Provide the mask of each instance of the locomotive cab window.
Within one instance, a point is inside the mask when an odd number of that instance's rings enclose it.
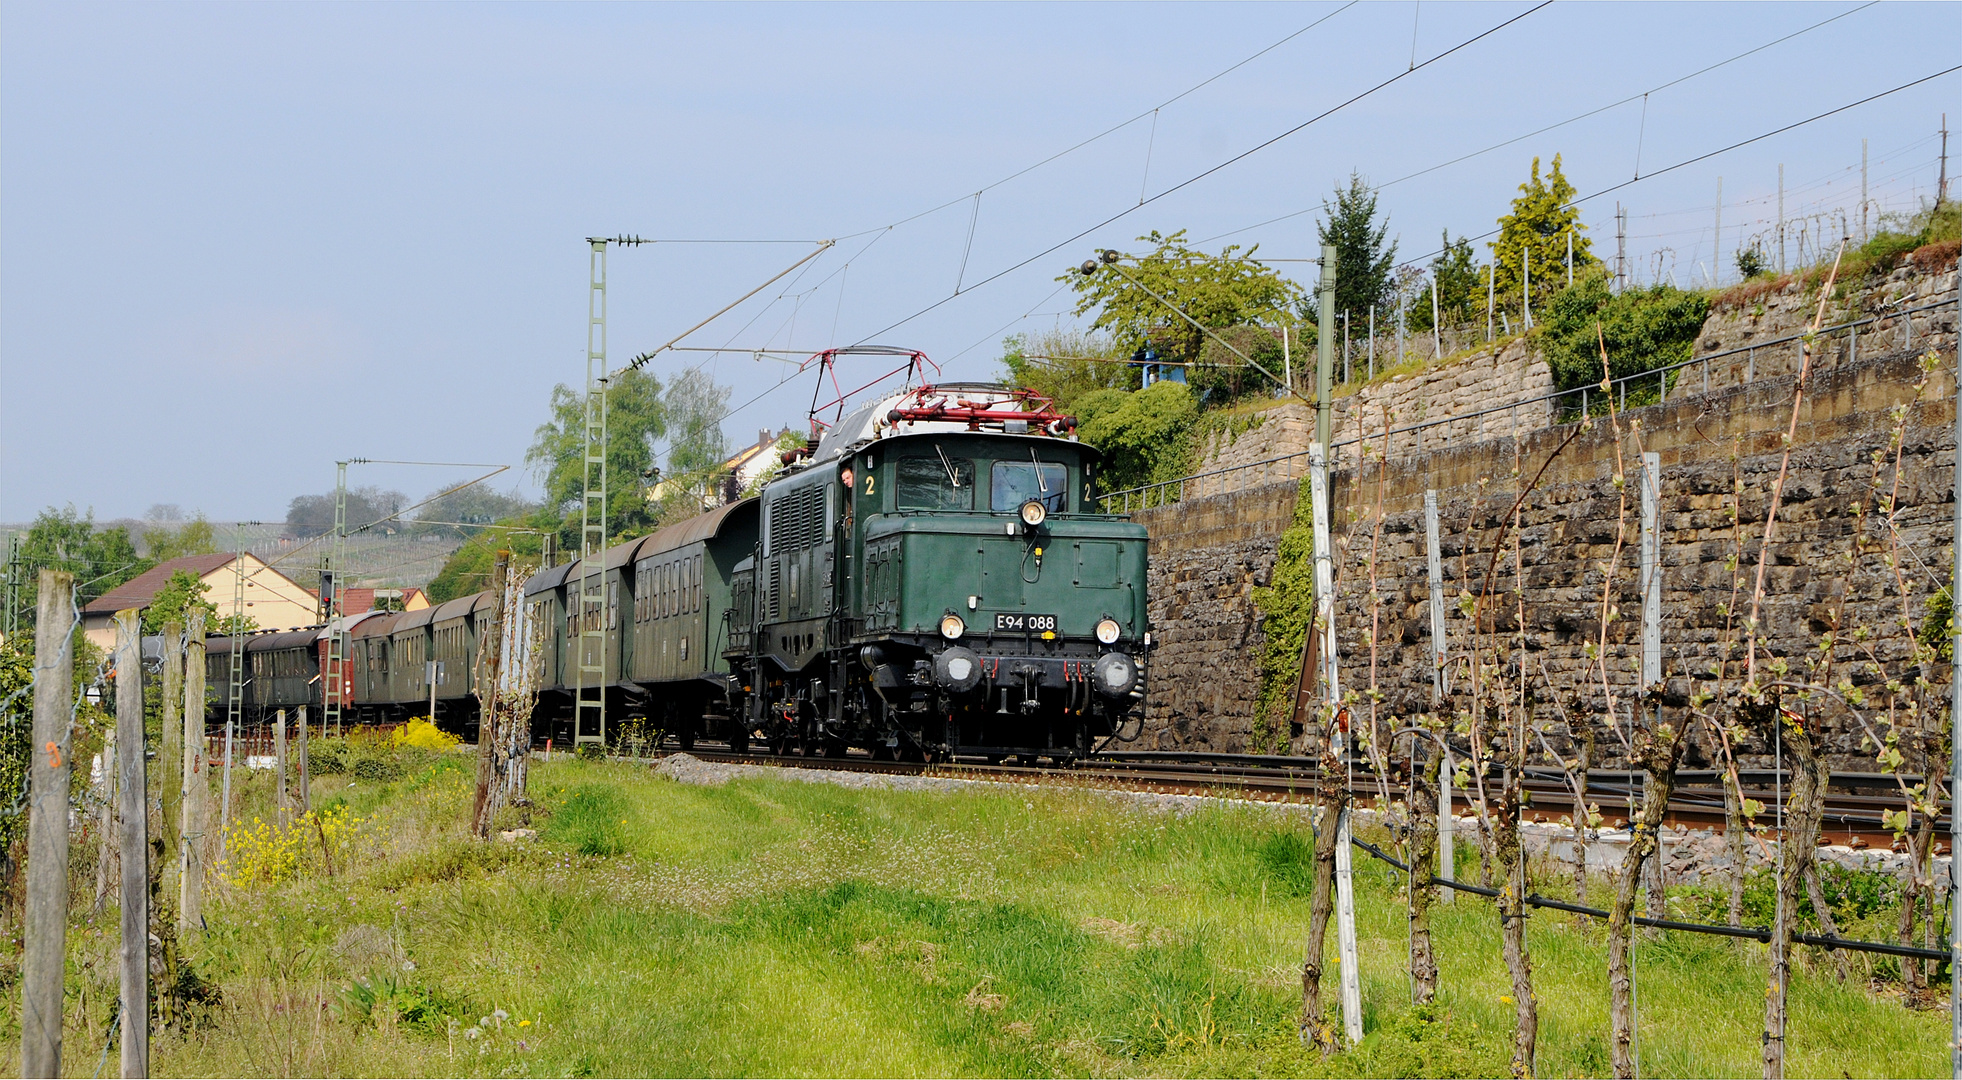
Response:
[[[994,512],[1014,512],[1024,503],[1032,499],[1040,500],[1050,513],[1061,513],[1067,509],[1067,471],[1064,465],[1050,462],[1041,462],[1039,474],[1037,463],[1030,461],[1000,461],[993,464],[991,506]]]
[[[930,510],[970,510],[974,508],[974,466],[971,460],[936,453],[931,456],[901,458],[897,463],[897,508],[901,510],[917,509]]]

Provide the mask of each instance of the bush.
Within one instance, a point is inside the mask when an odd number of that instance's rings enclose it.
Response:
[[[1176,478],[1185,472],[1191,452],[1192,432],[1200,411],[1187,385],[1162,381],[1137,392],[1099,391],[1087,395],[1078,402],[1081,438],[1104,454],[1103,474],[1097,488],[1105,493]]]
[[[445,753],[461,744],[461,738],[439,730],[428,718],[416,717],[392,732],[389,739],[391,746],[397,748],[419,748]]]
[[[310,771],[315,775],[343,775],[349,771],[349,754],[346,739],[320,737],[309,741],[308,753]]]
[[[1542,346],[1558,390],[1572,390],[1602,382],[1601,348],[1604,340],[1613,378],[1626,378],[1688,360],[1709,309],[1709,302],[1703,295],[1660,284],[1647,289],[1629,289],[1618,295],[1611,292],[1607,275],[1595,270],[1555,296],[1540,326]],[[1630,388],[1629,404],[1653,402],[1659,397],[1655,387]]]

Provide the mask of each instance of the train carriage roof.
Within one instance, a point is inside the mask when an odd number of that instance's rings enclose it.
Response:
[[[523,594],[527,597],[555,590],[561,585],[577,561],[541,569],[529,577],[524,583]]]
[[[732,521],[737,521],[746,515],[753,517],[757,514],[759,499],[752,497],[733,502],[658,531],[641,540],[634,556],[635,561],[649,559],[692,544],[717,538]]]
[[[451,600],[435,607],[431,619],[431,624],[447,622],[467,617],[473,610],[478,599],[487,593],[477,593]]]
[[[316,629],[309,629],[258,634],[248,640],[246,647],[248,653],[271,651],[282,651],[292,649],[310,649],[315,642],[319,640],[320,632]]]
[[[430,624],[439,607],[431,607],[403,613],[391,627],[391,632],[396,633],[421,628]]]
[[[374,636],[386,636],[391,633],[396,623],[403,613],[380,613],[377,617],[363,620],[351,632],[350,636],[354,638],[364,638]]]

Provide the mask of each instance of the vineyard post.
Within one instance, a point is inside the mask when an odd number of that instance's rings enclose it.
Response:
[[[171,771],[166,764],[178,758],[181,733],[168,719],[179,707],[184,689],[184,624],[174,621],[164,623],[162,631],[162,702],[160,706],[161,764],[158,783],[161,806],[162,851],[161,865],[168,868],[175,860],[177,846],[183,833],[180,816],[182,812],[181,786],[170,783]]]
[[[1962,589],[1962,271],[1957,274],[1957,350],[1954,430],[1956,439],[1954,518],[1955,530],[1952,543],[1954,565],[1950,588],[1951,599]],[[1962,886],[1962,878],[1956,874],[1956,866],[1962,862],[1962,814],[1950,813],[1950,947],[1952,955],[1962,955]],[[1962,730],[1958,730],[1957,719],[1962,716],[1962,642],[1951,642],[1951,797],[1962,791]],[[1951,962],[1951,1068],[1955,1080],[1962,1080],[1962,963]],[[1951,617],[1951,629],[1962,622],[1962,617]]]
[[[26,1077],[60,1076],[68,889],[69,812],[72,685],[73,574],[45,569],[39,571],[29,788],[24,951],[21,968],[23,992],[21,1076]]]
[[[1432,706],[1436,715],[1442,715],[1446,665],[1448,656],[1439,535],[1438,492],[1427,488],[1424,501],[1432,647]],[[1452,775],[1455,769],[1447,737],[1440,737],[1438,824],[1438,875],[1445,880],[1455,880],[1454,815],[1452,799]],[[1442,887],[1439,896],[1443,902],[1452,902],[1456,892],[1448,887]]]
[[[1651,691],[1662,681],[1662,656],[1660,623],[1662,592],[1658,526],[1659,508],[1659,453],[1643,452],[1640,456],[1640,532],[1639,539],[1640,585],[1642,592],[1641,683],[1635,699],[1637,707],[1650,710],[1649,729],[1658,732],[1661,722],[1661,708],[1659,696],[1650,705]],[[1655,853],[1644,865],[1646,914],[1653,919],[1667,918],[1666,882],[1663,864],[1666,852],[1662,836],[1658,831]],[[1645,789],[1654,782],[1645,776]]]
[[[297,711],[297,740],[295,748],[295,784],[297,791],[297,811],[302,816],[310,812],[310,780],[308,750],[309,730],[308,706],[301,705]],[[332,677],[341,677],[337,671]]]
[[[117,647],[114,665],[116,676],[116,719],[119,743],[121,884],[120,1000],[121,1030],[120,1065],[122,1077],[147,1077],[149,1062],[149,913],[146,756],[139,618],[136,608],[116,613]]]
[[[202,927],[202,896],[210,820],[210,797],[205,737],[206,683],[205,612],[195,610],[190,613],[185,652],[185,685],[181,724],[183,735],[182,788],[183,824],[180,861],[179,939],[183,939],[191,929]]]
[[[1318,443],[1311,448],[1315,585],[1318,622],[1323,626],[1322,678],[1329,735],[1339,761],[1346,761],[1347,748],[1340,716],[1343,707],[1338,676],[1336,635],[1334,627],[1333,572],[1329,514],[1330,483],[1325,448]],[[1335,813],[1335,872],[1339,981],[1345,1031],[1350,1047],[1360,1043],[1363,1035],[1355,919],[1350,813],[1346,797]]]

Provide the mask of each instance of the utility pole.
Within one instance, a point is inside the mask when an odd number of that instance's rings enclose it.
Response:
[[[1937,206],[1947,201],[1948,192],[1947,165],[1947,147],[1948,131],[1946,127],[1946,112],[1942,116],[1940,164],[1940,169],[1937,192]]]
[[[1617,202],[1616,212],[1617,234],[1617,247],[1615,277],[1615,291],[1618,295],[1625,290],[1627,282],[1626,231],[1626,210]]]
[[[1324,244],[1322,251],[1318,315],[1317,356],[1316,439],[1325,449],[1330,445],[1330,418],[1333,364],[1337,257],[1334,245]]]
[[[323,731],[330,722],[338,736],[342,732],[346,699],[345,665],[348,647],[348,636],[345,631],[345,600],[347,568],[346,487],[347,465],[363,459],[337,461],[335,534],[333,552],[331,591],[327,598],[328,676],[323,688]],[[323,591],[331,584],[323,578]]]
[[[580,587],[578,653],[574,659],[575,676],[574,727],[575,748],[589,743],[604,747],[606,736],[606,685],[604,566],[608,495],[607,434],[606,271],[607,239],[589,239],[589,305],[586,386],[584,404]]]
[[[219,844],[226,843],[228,834],[235,738],[243,719],[245,635],[243,628],[243,616],[245,604],[244,523],[235,524],[234,593],[233,619],[229,631],[229,656],[223,775],[221,798]],[[343,511],[337,508],[337,521],[341,520]],[[337,507],[343,504],[337,496]]]
[[[1522,265],[1522,329],[1529,331],[1531,327],[1530,302],[1530,248],[1522,245],[1521,259]]]
[[[1778,166],[1777,221],[1779,251],[1778,271],[1781,276],[1786,272],[1785,219],[1784,196],[1784,166],[1781,162]]]
[[[119,833],[121,862],[120,987],[121,1044],[120,1061],[122,1077],[147,1077],[149,1064],[149,850],[147,820],[146,752],[139,617],[136,608],[116,612],[117,642],[115,665],[119,790]]]
[[[1715,206],[1715,221],[1713,229],[1713,247],[1711,283],[1714,287],[1719,283],[1721,275],[1721,225],[1722,193],[1722,179],[1720,175],[1717,179],[1717,196]]]
[[[22,1077],[60,1077],[66,930],[68,911],[70,752],[72,702],[73,574],[45,569],[39,572],[28,808],[25,920],[22,963],[21,1070]]]

